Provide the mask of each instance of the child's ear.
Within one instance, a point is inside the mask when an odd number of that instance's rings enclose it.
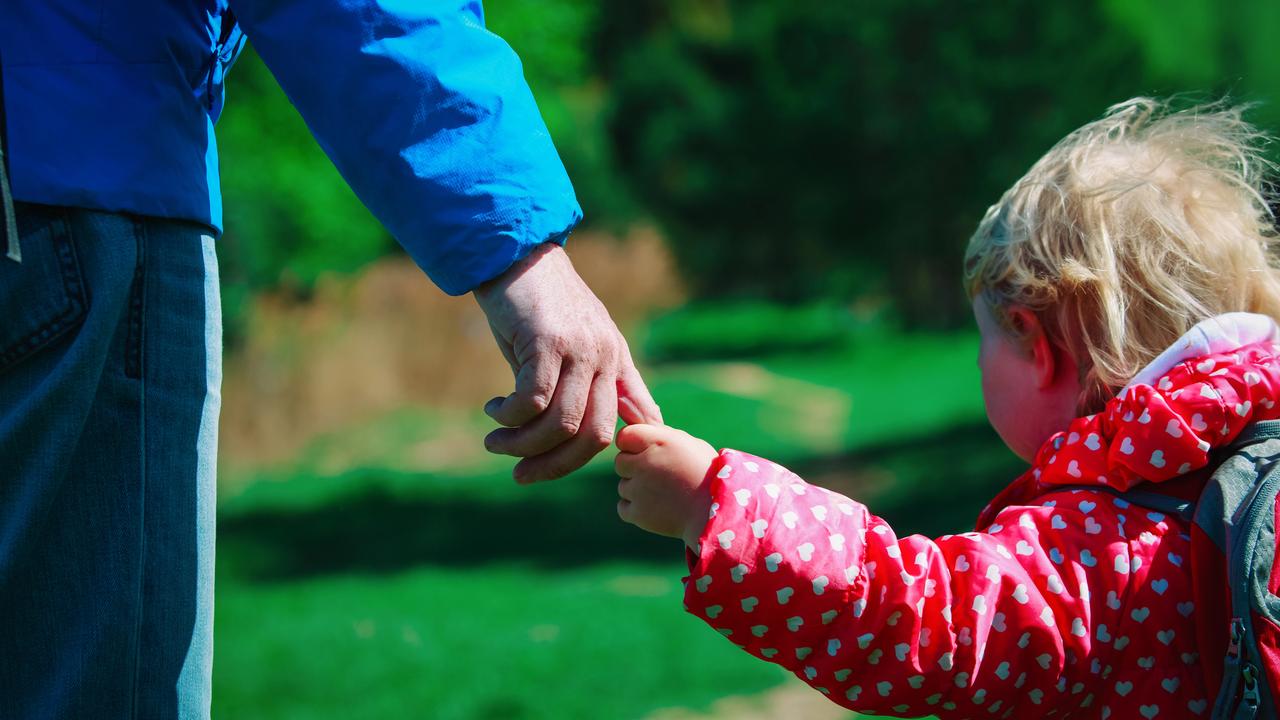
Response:
[[[1023,342],[1034,368],[1034,376],[1038,390],[1046,390],[1054,384],[1059,368],[1059,360],[1056,347],[1046,333],[1043,325],[1038,316],[1027,308],[1014,306],[1007,310],[1008,321]]]

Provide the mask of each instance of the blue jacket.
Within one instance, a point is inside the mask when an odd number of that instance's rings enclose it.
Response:
[[[0,59],[3,63],[13,192],[18,200],[187,219],[221,229],[221,202],[214,125],[222,106],[223,80],[247,35],[336,167],[362,200],[443,290],[458,295],[499,274],[539,243],[562,240],[582,216],[575,195],[524,79],[518,58],[505,42],[485,29],[480,0],[229,0],[239,26],[228,20],[228,0],[6,0],[0,7]]]

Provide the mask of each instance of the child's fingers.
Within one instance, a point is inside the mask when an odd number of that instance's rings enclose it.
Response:
[[[624,499],[620,499],[617,504],[617,512],[620,519],[625,522],[630,524],[634,524],[633,515],[630,501]]]
[[[625,453],[639,453],[644,451],[660,437],[664,429],[662,426],[642,424],[625,426],[617,434],[615,442],[618,449]]]
[[[626,477],[622,477],[619,481],[617,489],[618,494],[621,499],[629,502],[633,499],[631,495],[631,488],[629,487],[632,481]]]
[[[635,476],[639,467],[639,455],[632,453],[620,452],[614,459],[615,473],[621,478],[630,478]]]

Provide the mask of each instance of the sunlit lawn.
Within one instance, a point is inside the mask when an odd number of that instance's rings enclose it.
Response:
[[[440,429],[440,419],[428,410],[398,413],[365,434],[383,444],[347,469],[325,474],[327,446],[352,442],[349,436],[318,443],[289,465],[237,480],[238,492],[226,493],[220,510],[214,716],[238,718],[639,718],[662,707],[707,708],[717,697],[763,692],[785,679],[782,671],[744,655],[681,610],[682,554],[678,545],[619,524],[613,513],[614,483],[607,457],[567,480],[528,489],[511,485],[503,463],[485,460],[451,472],[397,471],[398,446]],[[668,420],[714,442],[770,456],[872,503],[873,509],[911,529],[933,532],[965,528],[985,499],[1018,467],[982,422],[972,336],[877,337],[846,347],[737,362],[703,361],[659,367],[649,377]]]

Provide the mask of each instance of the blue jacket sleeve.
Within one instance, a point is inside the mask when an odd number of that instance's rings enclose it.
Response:
[[[575,194],[527,86],[518,57],[504,41],[484,28],[482,2],[455,0],[232,0],[231,6],[251,42],[347,182],[440,288],[451,294],[462,294],[498,275],[542,242],[562,242],[582,216]]]

